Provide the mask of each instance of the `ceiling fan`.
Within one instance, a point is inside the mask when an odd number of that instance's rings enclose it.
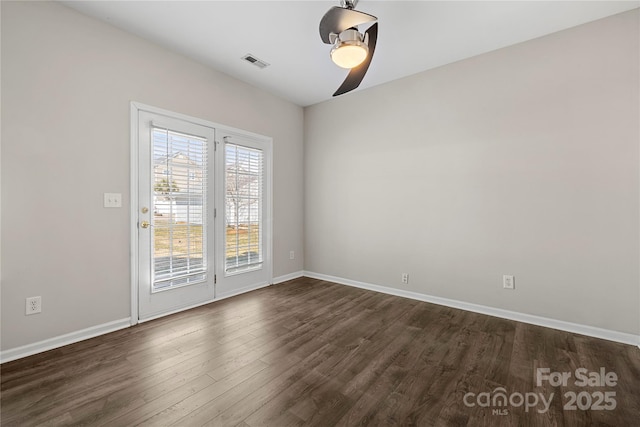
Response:
[[[322,41],[326,44],[332,44],[331,57],[334,63],[339,66],[350,70],[345,80],[332,96],[337,96],[356,89],[364,78],[372,59],[376,44],[378,29],[377,17],[354,10],[358,0],[341,0],[341,7],[336,6],[331,8],[320,21],[319,30]],[[374,22],[363,35],[358,29],[358,25]]]

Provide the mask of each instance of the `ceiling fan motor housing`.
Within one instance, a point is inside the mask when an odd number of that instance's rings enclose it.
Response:
[[[338,48],[340,44],[355,45],[365,45],[365,49],[367,46],[365,36],[361,33],[355,28],[351,28],[344,31],[338,35],[332,34],[330,36],[333,40],[334,48]]]
[[[351,28],[344,31],[337,36],[332,37],[334,39],[334,45],[331,50],[330,54],[335,63],[343,68],[352,68],[360,64],[368,56],[369,52],[367,41],[368,37],[363,36],[356,28]]]

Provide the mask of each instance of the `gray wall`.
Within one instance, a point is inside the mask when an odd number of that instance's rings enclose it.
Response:
[[[634,334],[640,333],[639,254],[639,23],[636,10],[426,72],[306,108],[305,121],[305,269],[312,272]],[[502,274],[515,274],[516,291],[502,290]],[[400,284],[402,271],[410,273],[409,285]]]
[[[274,143],[274,277],[302,270],[303,236],[303,108],[95,20],[52,2],[1,2],[2,11],[2,290],[2,334],[1,349],[5,350],[130,316],[129,219],[130,101],[136,101],[273,137]],[[43,314],[25,317],[25,296],[42,295]],[[123,209],[103,209],[103,192],[123,193]],[[296,260],[289,260],[289,250],[296,250]]]

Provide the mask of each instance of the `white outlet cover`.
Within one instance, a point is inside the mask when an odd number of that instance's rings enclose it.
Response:
[[[506,289],[515,289],[514,275],[503,275],[503,288]]]
[[[25,313],[26,315],[30,315],[39,313],[43,310],[42,309],[41,297],[37,296],[39,297],[32,297],[26,298],[26,302]]]

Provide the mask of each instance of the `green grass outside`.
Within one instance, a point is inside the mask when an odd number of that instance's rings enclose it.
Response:
[[[154,229],[154,257],[164,257],[168,256],[172,245],[173,247],[173,256],[187,255],[190,249],[191,254],[202,253],[202,225],[173,224],[173,233],[171,236],[167,221],[160,221],[156,218]],[[227,227],[226,232],[226,257],[235,256],[236,242],[236,238],[238,238],[238,246],[242,248],[248,248],[251,241],[250,249],[241,249],[242,253],[247,250],[258,251],[259,239],[259,229],[257,225],[252,225],[250,233],[247,225],[241,226],[237,230],[231,227]]]

